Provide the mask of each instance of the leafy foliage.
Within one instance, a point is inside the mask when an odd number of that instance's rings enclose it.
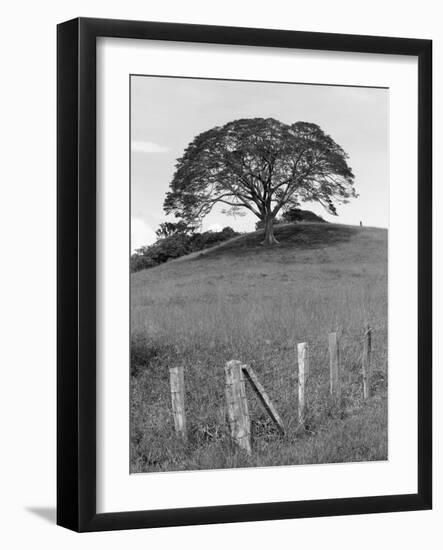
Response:
[[[308,210],[304,210],[299,208],[294,207],[284,211],[281,216],[274,219],[274,225],[289,223],[309,222],[314,223],[329,223],[320,216]],[[255,225],[256,230],[263,229],[265,225],[263,220],[259,220]]]
[[[327,224],[300,223],[275,226],[280,247],[262,249],[258,232],[246,234],[189,261],[171,263],[132,276],[131,346],[131,472],[186,470],[363,461],[387,459],[388,444],[387,235],[386,230]],[[254,453],[248,457],[232,448],[225,419],[224,364],[228,359],[237,359],[252,366],[285,423],[287,435],[283,438],[278,435],[253,392],[247,387]],[[170,366],[184,366],[185,376],[188,442],[184,445],[174,433],[168,370]],[[343,408],[339,411],[329,404],[329,372],[328,333],[332,330],[340,330]],[[295,362],[297,342],[308,342],[311,368],[307,383],[305,425],[300,427],[297,415],[297,370]],[[363,403],[361,375],[362,336],[368,322],[373,329],[371,398]]]
[[[161,223],[156,231],[156,235],[160,238],[165,238],[173,235],[177,233],[187,233],[191,230],[186,223],[182,221],[176,223],[168,222]]]
[[[134,272],[153,267],[172,259],[216,245],[238,235],[231,227],[226,227],[221,231],[217,232],[209,231],[201,233],[195,233],[189,234],[177,231],[163,238],[158,239],[153,245],[140,248],[131,257],[131,272]]]
[[[280,220],[284,223],[311,222],[320,223],[328,223],[323,218],[312,212],[308,210],[303,210],[299,208],[292,208],[283,212]]]
[[[336,205],[345,202],[356,195],[353,185],[355,177],[347,163],[348,156],[341,147],[316,124],[303,122],[288,125],[271,118],[254,118],[237,120],[201,133],[187,147],[182,158],[178,160],[175,173],[164,203],[165,213],[173,213],[188,223],[192,223],[208,214],[217,202],[228,206],[227,212],[236,212],[243,209],[249,210],[266,223],[266,232],[272,231],[272,222],[280,210],[299,206],[300,202],[307,201],[320,202],[330,214],[337,214]]]

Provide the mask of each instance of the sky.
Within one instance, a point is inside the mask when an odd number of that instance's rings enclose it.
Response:
[[[131,251],[155,241],[155,231],[163,221],[177,221],[173,216],[164,216],[163,202],[174,173],[176,160],[181,157],[188,144],[201,132],[240,118],[271,117],[287,124],[302,121],[316,123],[339,144],[349,155],[348,163],[355,174],[355,188],[360,197],[338,207],[338,216],[331,216],[317,203],[303,203],[302,208],[314,211],[330,222],[358,225],[361,220],[364,226],[388,227],[389,194],[388,131],[389,90],[385,89],[319,85],[236,81],[146,76],[131,76]],[[222,206],[215,208],[203,221],[202,230],[219,230],[228,225],[239,231],[252,231],[258,218],[249,212],[243,217],[234,217],[221,213]]]

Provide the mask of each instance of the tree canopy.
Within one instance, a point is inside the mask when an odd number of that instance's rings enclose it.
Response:
[[[164,222],[159,224],[159,228],[155,232],[158,238],[164,238],[168,237],[177,233],[186,233],[188,230],[188,225],[184,221],[180,221],[176,223],[168,222]]]
[[[288,125],[272,118],[253,118],[236,120],[204,132],[194,138],[176,164],[176,170],[164,203],[165,212],[174,214],[188,224],[195,224],[210,212],[216,203],[227,205],[226,213],[239,213],[246,208],[264,222],[266,245],[276,242],[273,233],[273,221],[280,211],[299,206],[301,202],[311,201],[320,203],[331,214],[337,214],[336,205],[347,202],[349,198],[357,196],[354,187],[354,176],[347,162],[348,156],[340,146],[316,124],[305,122],[298,122]]]

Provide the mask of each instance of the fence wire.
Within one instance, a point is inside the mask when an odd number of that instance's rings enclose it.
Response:
[[[184,367],[186,419],[189,439],[198,445],[227,437],[224,363],[229,360],[236,359],[251,366],[289,431],[298,427],[298,377],[297,344],[295,340],[280,346],[268,341],[257,342],[249,357],[221,356],[203,345],[193,357],[176,355],[169,360],[172,365],[180,364]],[[316,338],[306,339],[308,351],[309,371],[306,387],[306,429],[314,429],[318,419],[325,415],[329,406],[329,387],[330,381],[328,332]],[[348,410],[360,407],[363,399],[362,362],[363,346],[368,330],[364,328],[337,329],[340,360],[340,380],[342,399]],[[145,389],[142,393],[145,415],[142,423],[144,431],[155,433],[164,428],[174,432],[169,387],[168,361],[164,361],[155,372],[145,372]],[[387,329],[383,326],[370,326],[372,369],[371,384],[373,392],[387,384]],[[253,436],[278,437],[277,431],[247,381],[245,381]],[[131,405],[139,413],[136,402]],[[157,381],[152,380],[152,376],[157,376]]]

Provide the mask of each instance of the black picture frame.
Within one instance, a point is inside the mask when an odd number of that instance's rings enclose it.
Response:
[[[58,25],[57,34],[58,59],[57,64],[57,179],[58,183],[57,218],[58,243],[57,338],[57,524],[78,532],[295,518],[431,509],[432,503],[432,294],[432,148],[432,44],[431,40],[348,35],[135,21],[78,18]],[[97,37],[107,37],[288,48],[367,53],[410,55],[418,57],[418,417],[418,493],[367,497],[252,504],[110,513],[96,513],[96,227],[96,41]]]

